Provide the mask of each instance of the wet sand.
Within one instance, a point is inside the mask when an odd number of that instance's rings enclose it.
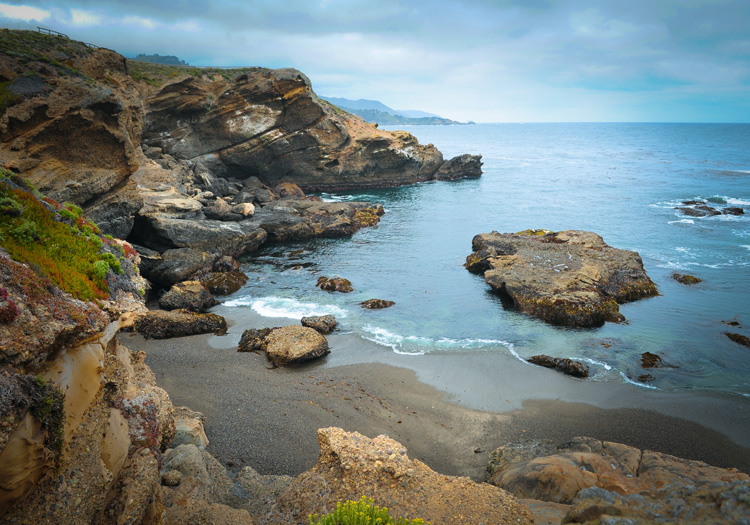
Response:
[[[398,355],[386,348],[343,333],[328,336],[332,353],[326,358],[299,367],[271,369],[263,355],[236,352],[236,346],[243,329],[296,323],[291,320],[262,318],[245,309],[239,316],[234,308],[227,335],[220,337],[210,335],[164,340],[146,340],[138,334],[120,334],[121,341],[132,350],[144,350],[159,385],[168,391],[174,403],[205,413],[208,450],[232,471],[248,464],[263,474],[298,474],[314,466],[318,455],[317,428],[336,426],[370,436],[386,434],[405,445],[411,455],[441,473],[481,479],[491,451],[503,443],[533,439],[550,439],[557,444],[576,436],[589,436],[750,472],[750,399],[704,394],[664,393],[617,383],[600,383],[569,378],[553,371],[525,364],[510,356],[485,352],[458,354]],[[229,309],[217,306],[216,313],[227,315]]]

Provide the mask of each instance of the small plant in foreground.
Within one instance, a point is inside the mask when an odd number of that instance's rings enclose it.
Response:
[[[382,508],[374,505],[374,501],[363,496],[360,500],[356,502],[351,500],[344,503],[338,502],[337,509],[333,512],[323,516],[313,515],[309,516],[309,525],[423,525],[424,521],[420,519],[409,520],[402,518],[395,519],[390,516],[387,508]]]

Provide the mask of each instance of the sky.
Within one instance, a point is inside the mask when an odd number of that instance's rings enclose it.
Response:
[[[0,1],[0,26],[15,29],[46,27],[131,57],[141,53],[177,56],[193,65],[295,67],[310,77],[315,92],[323,96],[378,100],[395,109],[418,109],[460,121],[491,122],[750,122],[750,0],[212,0],[183,0],[156,2],[152,0],[36,0],[24,2]]]

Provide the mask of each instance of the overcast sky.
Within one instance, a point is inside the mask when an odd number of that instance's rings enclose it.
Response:
[[[233,0],[157,2],[153,0],[46,0],[0,3],[0,25],[16,29],[45,26],[131,57],[139,53],[174,55],[195,65],[294,67],[308,75],[317,94],[336,97],[376,99],[396,109],[420,109],[461,121],[492,122],[605,121],[750,122],[750,0],[453,0]]]

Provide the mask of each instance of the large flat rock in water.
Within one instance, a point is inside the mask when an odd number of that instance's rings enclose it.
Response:
[[[657,289],[644,270],[642,261],[637,252],[613,248],[607,245],[599,235],[591,232],[572,230],[554,233],[546,230],[528,230],[517,234],[492,232],[476,235],[472,242],[474,252],[467,257],[466,268],[474,273],[484,274],[486,282],[496,291],[509,297],[516,308],[552,324],[581,327],[601,326],[606,321],[622,322],[625,318],[619,311],[619,304],[659,294]]]

